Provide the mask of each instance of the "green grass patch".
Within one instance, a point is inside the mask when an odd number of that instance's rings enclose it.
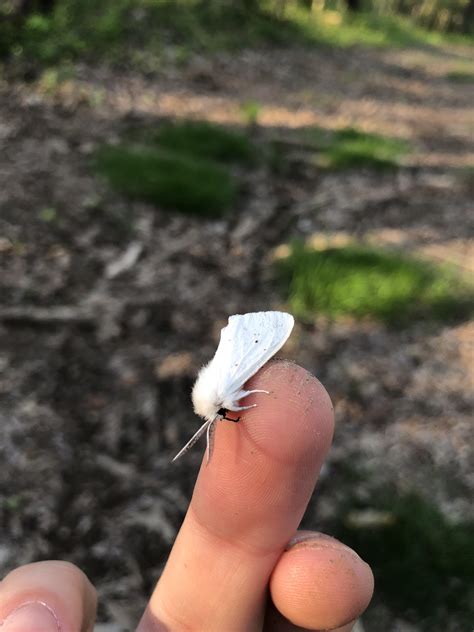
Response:
[[[472,580],[474,573],[474,524],[470,522],[456,524],[449,522],[437,508],[413,492],[400,497],[394,490],[385,488],[374,491],[370,496],[370,501],[347,500],[340,511],[339,520],[334,526],[334,535],[356,550],[374,570],[377,597],[400,616],[421,626],[424,631],[447,630],[455,618],[457,625],[471,626],[474,619],[474,591]]]
[[[206,217],[218,217],[228,210],[236,198],[237,188],[233,178],[225,168],[203,159],[198,161],[194,157],[170,151],[141,146],[122,146],[103,147],[95,156],[94,165],[96,171],[107,178],[114,189],[131,197],[144,200],[168,209]]]
[[[468,187],[470,191],[474,194],[474,165],[470,166],[463,167],[459,169],[457,174],[459,179],[464,185]]]
[[[230,129],[204,121],[185,121],[183,122],[167,123],[158,128],[149,138],[160,147],[194,157],[199,160],[203,159],[232,164],[255,164],[257,160],[257,149],[246,135]]]
[[[468,45],[472,44],[472,37],[425,29],[407,17],[399,15],[383,15],[373,11],[353,13],[339,10],[314,10],[310,13],[296,3],[289,3],[285,13],[285,21],[289,22],[298,27],[300,38],[309,43],[328,46],[335,48],[345,48],[354,46],[375,47],[440,47],[452,44]],[[274,7],[276,2],[268,2],[267,7]]]
[[[258,102],[251,100],[247,100],[242,103],[240,107],[241,114],[244,122],[249,126],[253,126],[257,125],[259,117],[261,113],[262,107]]]
[[[372,133],[367,133],[357,129],[349,127],[333,132],[316,127],[303,130],[302,135],[304,141],[313,143],[317,152],[316,162],[319,166],[331,169],[344,169],[365,167],[379,170],[398,168],[403,158],[410,150],[409,144],[405,141]]]
[[[311,319],[319,313],[333,318],[348,315],[358,318],[372,317],[393,326],[407,325],[414,318],[442,320],[465,316],[473,312],[473,290],[450,270],[434,266],[427,262],[403,256],[395,252],[355,245],[324,250],[315,250],[295,242],[288,257],[278,262],[278,271],[293,314],[305,319]]]
[[[256,164],[258,157],[257,148],[246,134],[204,121],[168,121],[156,127],[131,130],[127,136],[130,144],[103,148],[96,157],[95,165],[98,172],[106,176],[115,189],[130,196],[150,201],[162,207],[205,216],[219,216],[229,209],[236,197],[238,184],[226,165],[242,164],[248,167]]]
[[[457,83],[465,84],[469,84],[474,83],[474,72],[462,70],[458,70],[447,73],[446,78],[450,81]]]

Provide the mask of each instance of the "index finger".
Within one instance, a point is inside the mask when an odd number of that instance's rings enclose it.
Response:
[[[266,390],[270,393],[249,396],[245,403],[258,405],[244,412],[239,423],[218,423],[213,458],[209,465],[202,464],[189,509],[162,576],[157,585],[139,627],[139,631],[178,629],[251,631],[261,628],[269,577],[283,549],[298,527],[314,487],[319,471],[332,439],[333,427],[333,409],[328,395],[320,383],[305,370],[292,363],[270,362],[249,381],[249,388]]]

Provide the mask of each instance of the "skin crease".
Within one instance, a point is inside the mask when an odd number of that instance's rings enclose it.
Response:
[[[328,624],[339,632],[348,632],[371,598],[374,583],[369,567],[352,551],[332,538],[314,533],[301,533],[299,541],[289,548],[315,484],[318,473],[332,439],[333,425],[332,407],[328,396],[318,381],[297,365],[272,360],[245,387],[268,389],[271,394],[256,394],[247,398],[259,406],[245,412],[238,424],[222,421],[217,424],[215,451],[211,463],[202,465],[189,509],[168,561],[137,630],[141,632],[175,631],[218,632],[282,632],[328,629]],[[94,590],[82,573],[72,565],[55,562],[42,562],[17,569],[0,583],[0,624],[13,608],[32,598],[42,600],[53,609],[62,625],[61,632],[90,632],[95,605]],[[30,626],[17,632],[32,632],[35,626]],[[274,601],[267,608],[268,594]]]

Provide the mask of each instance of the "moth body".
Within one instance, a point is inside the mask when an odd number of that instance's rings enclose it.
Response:
[[[237,412],[256,406],[256,404],[246,405],[242,400],[252,393],[269,391],[255,390],[247,391],[242,386],[284,345],[292,330],[295,321],[291,315],[283,312],[269,311],[230,316],[227,327],[222,328],[219,345],[212,360],[201,369],[192,391],[192,399],[195,413],[204,418],[205,422],[173,460],[175,460],[190,449],[204,432],[207,432],[207,455],[209,460],[212,452],[214,427],[217,419],[227,419],[226,412],[231,411]]]
[[[240,388],[234,390],[227,393],[220,392],[217,384],[215,368],[212,361],[201,369],[192,391],[192,399],[195,413],[203,418],[207,421],[212,421],[217,418],[223,418],[226,411],[241,411],[252,406],[242,406],[239,401],[253,392],[263,392],[258,390],[250,391],[246,391]]]

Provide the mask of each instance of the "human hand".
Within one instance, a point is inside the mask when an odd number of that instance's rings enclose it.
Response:
[[[198,632],[289,632],[299,630],[334,630],[348,632],[370,601],[373,590],[373,578],[370,568],[348,547],[323,534],[297,531],[332,439],[333,427],[333,410],[327,393],[316,379],[298,366],[284,362],[269,362],[250,382],[251,388],[266,389],[271,393],[249,396],[249,403],[258,403],[257,407],[244,411],[238,424],[224,422],[217,424],[216,447],[211,463],[202,465],[188,511],[165,567],[136,632],[155,632],[192,630]],[[6,632],[88,632],[93,629],[96,603],[95,591],[83,573],[70,563],[50,561],[27,565],[12,571],[0,584],[0,630]]]

